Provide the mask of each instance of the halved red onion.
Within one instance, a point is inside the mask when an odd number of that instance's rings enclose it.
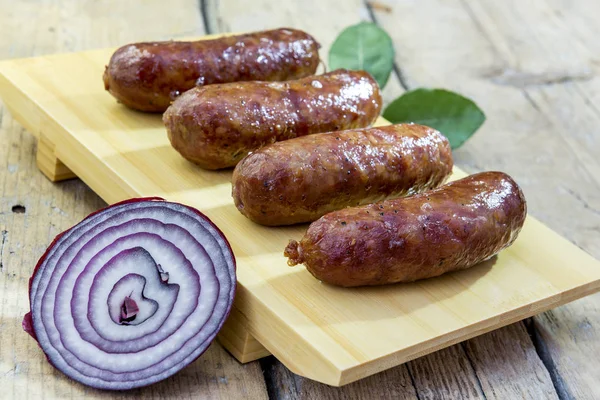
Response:
[[[31,312],[24,317],[23,326],[39,343],[51,364],[70,377],[86,385],[102,389],[123,390],[152,384],[176,373],[203,353],[215,337],[228,315],[234,298],[236,283],[234,256],[224,235],[207,217],[190,207],[156,198],[129,200],[109,207],[89,216],[77,225],[57,236],[39,262],[30,281],[30,296]]]

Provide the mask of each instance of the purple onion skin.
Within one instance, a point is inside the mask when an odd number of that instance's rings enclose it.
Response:
[[[198,210],[189,206],[177,203],[170,202],[170,203],[179,205],[196,214],[213,228],[223,241],[231,257],[233,272],[231,287],[232,295],[226,310],[211,338],[207,342],[202,344],[204,348],[195,358],[186,364],[186,366],[194,362],[197,359],[207,350],[210,344],[229,316],[235,295],[237,284],[237,279],[235,279],[235,272],[237,268],[236,260],[233,251],[229,242],[223,233],[208,217]],[[30,310],[32,307],[32,295],[31,291],[33,283],[37,273],[49,254],[60,240],[64,236],[83,223],[98,214],[116,207],[134,203],[147,202],[166,202],[166,200],[160,197],[146,197],[142,198],[131,198],[100,209],[90,214],[79,223],[61,233],[56,236],[38,261],[29,280],[29,288]],[[49,363],[58,369],[64,372],[54,364],[39,341],[38,336],[35,330],[32,311],[31,310],[24,315],[22,323],[23,330],[31,336],[38,344],[42,348]],[[102,385],[96,385],[81,381],[78,381],[85,385],[99,389],[110,390],[128,390],[142,387],[157,383],[180,371],[183,367],[178,369],[171,374],[159,380],[139,385],[134,384],[127,387],[109,387]],[[78,379],[66,374],[77,381]]]

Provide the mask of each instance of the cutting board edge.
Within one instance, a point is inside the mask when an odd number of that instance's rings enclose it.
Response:
[[[544,298],[536,302],[510,310],[506,311],[499,315],[488,318],[462,328],[437,337],[428,341],[406,348],[366,363],[361,364],[341,371],[341,377],[340,384],[335,386],[342,386],[386,370],[434,352],[451,346],[506,326],[532,317],[557,307],[596,293],[600,292],[600,279],[578,286],[550,297],[553,301],[548,302],[548,298]],[[421,346],[426,347],[420,351],[413,352],[414,349]],[[389,359],[401,358],[390,363]],[[406,356],[399,357],[400,353]],[[366,368],[369,372],[365,373]]]
[[[11,78],[9,72],[11,65],[16,60],[5,60],[0,62],[0,97],[3,101],[4,105],[8,110],[13,118],[18,122],[29,132],[38,139],[39,135],[40,122],[33,123],[22,114],[24,107],[38,108],[35,112],[39,112],[42,108],[37,104],[16,85]],[[14,106],[14,102],[17,102],[17,106]]]
[[[7,107],[13,116],[35,136],[39,137],[43,119],[42,116],[55,122],[44,109],[41,105],[36,102],[4,73],[4,67],[8,64],[19,60],[8,60],[0,62],[0,95],[5,98],[7,90],[11,93],[11,97],[17,97],[21,103],[15,105],[9,101],[4,100]],[[520,308],[530,308],[529,312],[512,319],[500,320],[498,325],[492,325],[484,330],[475,330],[472,335],[464,335],[441,344],[436,345],[429,342],[424,342],[433,346],[425,352],[416,352],[406,356],[404,360],[398,363],[394,360],[394,366],[431,352],[489,331],[557,306],[587,295],[599,291],[598,280],[595,280],[555,295],[560,296],[558,301],[539,307],[533,308],[531,303]],[[351,366],[340,370],[340,377],[337,383],[328,383],[335,385],[346,384],[361,378],[353,376],[361,369],[373,362],[379,362],[382,366],[378,369],[362,377],[381,371],[390,367],[383,363],[391,357],[397,356],[398,351],[390,354],[356,366]],[[118,201],[125,197],[132,197],[124,192],[123,195],[115,196],[114,193],[114,188],[109,189],[96,190],[96,184],[83,179],[90,187],[104,199],[111,203]],[[22,115],[27,109],[27,107],[37,108],[36,112],[40,118],[37,119],[37,124],[34,125],[30,118],[26,118]],[[67,129],[63,129],[65,133],[71,136],[72,145],[79,145],[88,152],[92,152],[80,142]],[[595,287],[573,294],[569,294],[573,291],[590,286],[591,284]],[[60,152],[66,156],[73,149],[66,147]],[[98,159],[98,161],[105,167],[104,169],[116,174],[115,171],[109,168]],[[79,166],[67,160],[68,165],[72,165],[79,170]],[[470,329],[477,324],[464,327],[459,330]],[[294,367],[293,371],[301,374],[303,372]],[[128,182],[122,181],[124,185],[131,187]],[[134,194],[140,196],[149,195],[145,193]],[[88,52],[107,51],[105,50],[92,50]],[[253,294],[255,304],[258,298]],[[491,317],[485,320],[494,319],[499,317]],[[56,125],[63,128],[61,124],[56,123]],[[537,220],[535,221],[545,226],[544,224]],[[585,251],[578,249],[578,250],[590,255]],[[563,238],[555,232],[551,231],[556,235]],[[457,166],[457,171],[462,171]],[[109,176],[107,180],[113,180]],[[114,196],[117,198],[109,198]],[[406,351],[407,348],[401,351]]]
[[[412,360],[528,318],[549,310],[595,293],[600,292],[600,277],[594,280],[568,289],[522,306],[502,311],[497,314],[465,326],[457,330],[451,331],[429,340],[390,353],[381,357],[364,362],[357,361],[344,367],[331,362],[318,354],[318,350],[310,343],[306,342],[298,332],[280,316],[265,304],[257,310],[251,310],[249,316],[245,314],[253,303],[262,303],[258,298],[253,302],[246,302],[242,310],[236,310],[244,317],[248,324],[245,329],[272,354],[294,373],[331,386],[339,387],[403,364]],[[317,352],[316,358],[320,358],[327,363],[328,379],[324,379],[323,375],[315,374],[315,358],[311,358],[307,363],[299,362],[298,353],[286,354],[286,347],[276,343],[272,336],[274,327],[259,324],[260,320],[265,321],[280,320],[285,328],[287,338],[294,336],[309,347],[311,352]],[[256,313],[262,313],[266,311],[272,314],[268,317],[258,318]]]

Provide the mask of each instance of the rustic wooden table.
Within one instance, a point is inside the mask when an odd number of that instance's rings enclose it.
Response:
[[[446,87],[475,99],[488,115],[486,125],[455,154],[456,163],[466,171],[504,170],[521,183],[529,203],[529,212],[584,249],[600,259],[600,80],[599,1],[586,0],[477,1],[473,0],[381,0],[369,3],[362,0],[307,0],[292,2],[269,0],[219,0],[119,1],[0,0],[0,58],[4,59],[116,46],[135,41],[165,39],[230,31],[249,31],[282,26],[301,28],[313,34],[323,45],[321,53],[325,59],[332,40],[344,27],[362,20],[376,21],[392,35],[396,50],[396,70],[385,90],[386,102],[414,87]],[[332,388],[294,375],[272,357],[241,366],[215,342],[206,354],[174,378],[148,388],[126,393],[100,393],[69,381],[47,363],[35,343],[22,332],[19,324],[27,306],[27,281],[35,263],[53,237],[105,203],[78,179],[52,185],[35,167],[35,138],[0,108],[0,287],[24,293],[20,298],[0,298],[0,398],[151,398],[222,398],[227,399],[366,398],[529,398],[600,399],[600,295],[592,296],[416,360],[342,388]]]

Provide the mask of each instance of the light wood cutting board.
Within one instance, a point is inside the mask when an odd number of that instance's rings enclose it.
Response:
[[[302,267],[289,268],[282,253],[289,239],[301,239],[307,225],[281,228],[267,228],[251,223],[236,210],[231,199],[231,171],[212,172],[203,170],[189,163],[170,147],[160,116],[140,113],[121,106],[104,90],[101,76],[113,49],[0,62],[0,94],[14,117],[39,139],[37,159],[40,168],[52,181],[78,176],[110,204],[129,197],[159,196],[196,207],[212,219],[228,237],[237,259],[239,288],[234,309],[219,337],[222,344],[243,363],[272,353],[295,373],[332,385],[343,385],[439,349],[511,323],[600,290],[600,263],[530,216],[516,243],[497,257],[474,268],[421,282],[383,287],[350,289],[337,288],[318,282]],[[455,167],[453,180],[465,175]],[[26,298],[27,292],[8,294]]]

